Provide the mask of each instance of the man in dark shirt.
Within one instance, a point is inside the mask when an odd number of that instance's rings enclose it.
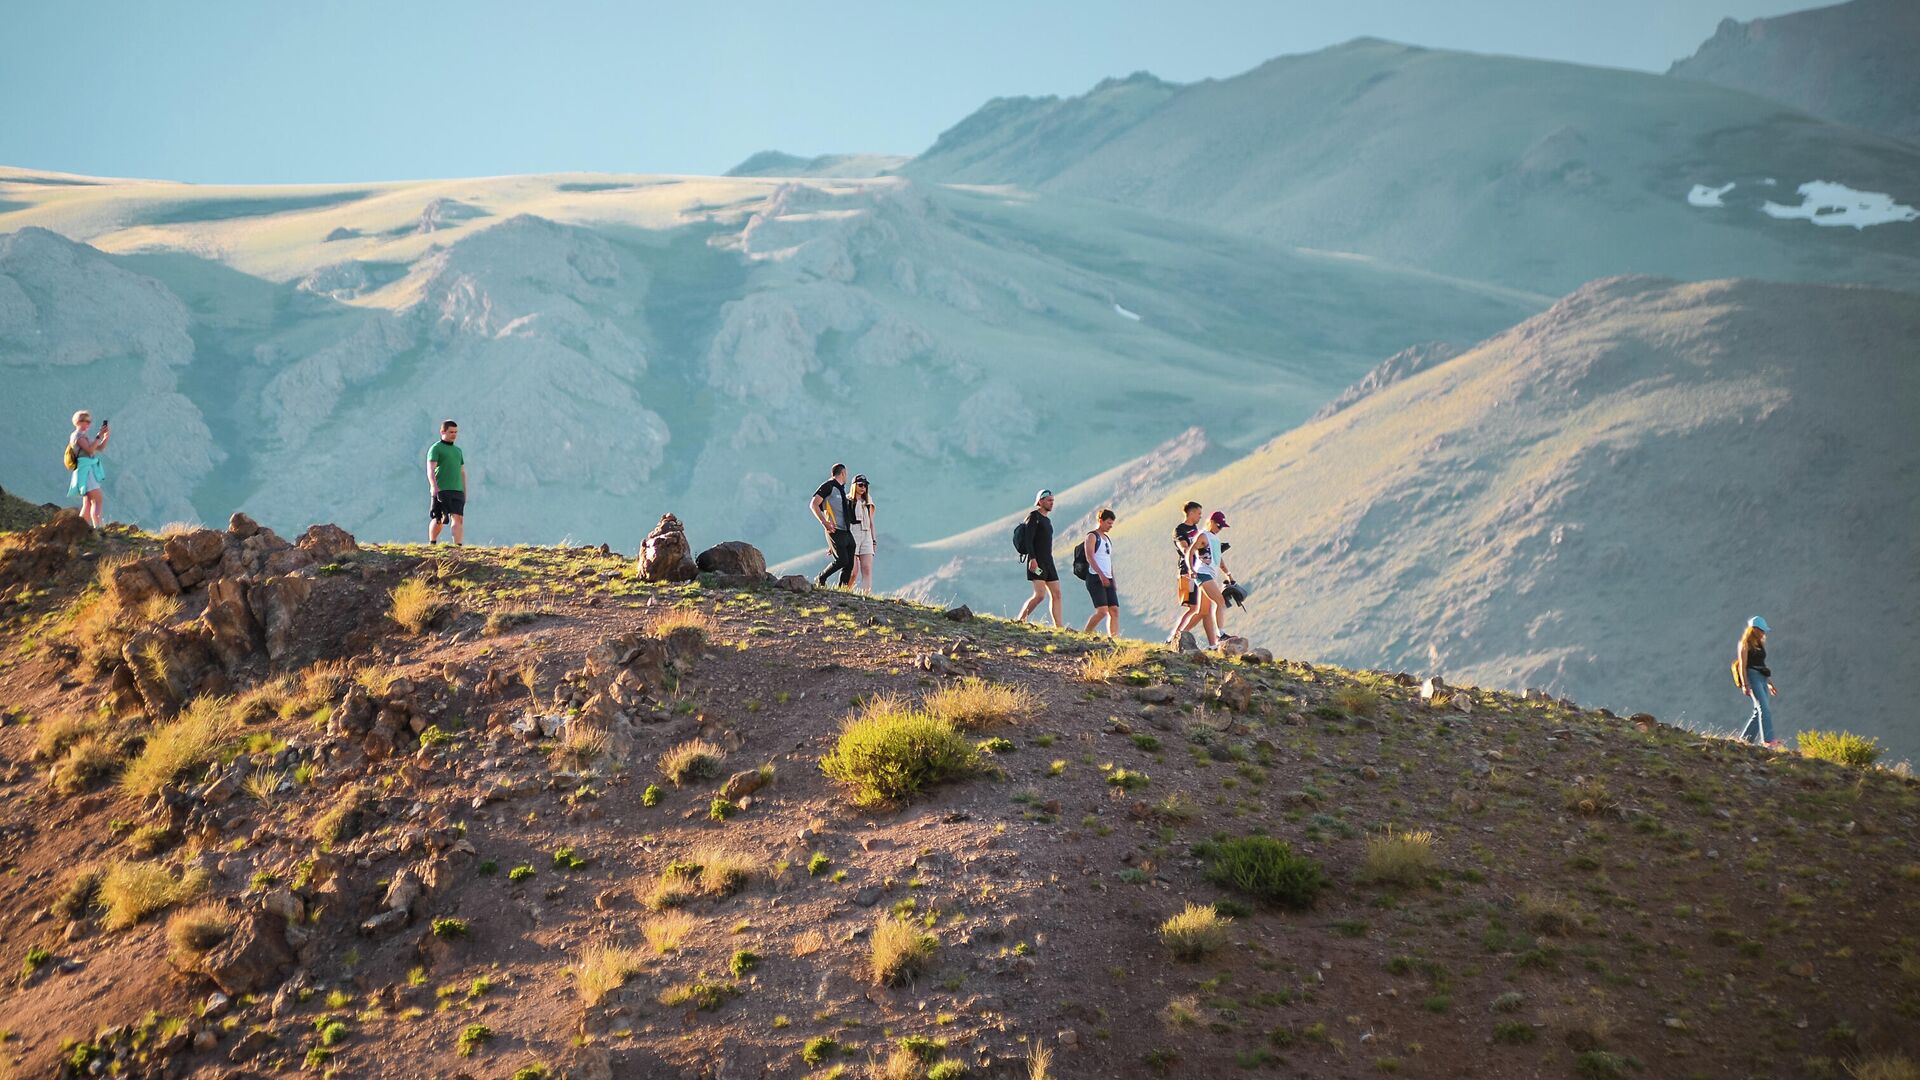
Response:
[[[1043,600],[1048,601],[1052,624],[1057,628],[1063,627],[1062,597],[1053,552],[1053,530],[1049,515],[1055,501],[1051,491],[1043,489],[1037,493],[1034,508],[1028,513],[1026,533],[1026,578],[1032,585],[1033,593],[1021,608],[1017,621],[1024,621]]]
[[[829,553],[833,561],[816,578],[817,585],[826,586],[828,578],[836,572],[840,573],[839,586],[849,586],[853,570],[855,545],[848,513],[845,483],[847,469],[843,463],[834,463],[829,479],[816,490],[810,503],[811,511],[825,531]]]
[[[1199,525],[1203,510],[1202,504],[1190,500],[1184,507],[1184,519],[1174,527],[1173,535],[1176,557],[1177,590],[1181,607],[1174,627],[1168,638],[1169,644],[1177,644],[1181,635],[1197,623],[1199,614],[1198,598],[1199,590],[1189,577],[1188,550]]]

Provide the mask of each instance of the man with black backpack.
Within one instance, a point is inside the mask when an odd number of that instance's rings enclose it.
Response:
[[[1027,580],[1032,584],[1033,594],[1022,607],[1016,621],[1024,621],[1043,600],[1048,601],[1052,625],[1057,628],[1063,628],[1061,591],[1053,553],[1053,531],[1049,515],[1055,503],[1052,491],[1043,488],[1036,496],[1034,507],[1014,529],[1014,547],[1025,559]]]
[[[1098,512],[1096,529],[1088,533],[1076,548],[1073,561],[1073,573],[1085,582],[1095,611],[1082,630],[1090,635],[1104,618],[1108,624],[1108,637],[1117,638],[1119,613],[1116,588],[1112,576],[1111,544],[1110,533],[1116,521],[1116,513],[1110,508],[1103,508]]]

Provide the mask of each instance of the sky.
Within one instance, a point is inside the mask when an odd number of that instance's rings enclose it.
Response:
[[[992,96],[1081,93],[1102,78],[1144,70],[1177,82],[1234,75],[1278,55],[1308,51],[1365,35],[1430,46],[1657,71],[1697,48],[1723,17],[1750,18],[1815,6],[1806,0],[1278,0],[1046,2],[1042,0],[842,0],[821,6],[741,0],[726,5],[448,0],[332,0],[328,2],[0,0],[0,164],[98,175],[232,183],[342,182],[577,171],[717,174],[757,151],[916,153]]]

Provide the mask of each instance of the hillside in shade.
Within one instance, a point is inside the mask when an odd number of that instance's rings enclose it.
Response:
[[[1709,82],[1782,101],[1815,116],[1913,142],[1920,142],[1920,6],[1907,0],[1849,0],[1843,3],[1777,16],[1741,21],[1726,18],[1693,55],[1673,63],[1669,75]]]
[[[1133,512],[1114,534],[1124,592],[1149,631],[1172,621],[1169,531],[1187,497],[1230,513],[1231,567],[1254,595],[1232,627],[1277,650],[1363,666],[1421,670],[1512,689],[1538,687],[1602,705],[1651,707],[1664,719],[1716,731],[1738,726],[1748,711],[1727,673],[1737,629],[1756,612],[1770,620],[1784,738],[1803,728],[1841,728],[1879,736],[1902,757],[1920,755],[1920,727],[1906,701],[1886,688],[1920,678],[1920,544],[1911,525],[1920,519],[1920,364],[1920,296],[1866,288],[1623,278],[1594,283],[1512,330],[1294,430],[1217,472],[1170,488],[1158,503]]]
[[[1103,83],[1079,98],[998,98],[947,131],[902,172],[921,179],[1026,187],[1111,201],[1297,246],[1340,251],[1556,295],[1601,276],[1653,272],[1695,280],[1731,276],[1898,285],[1920,280],[1914,217],[1896,215],[1862,229],[1820,210],[1841,192],[1799,187],[1818,180],[1910,208],[1920,204],[1920,147],[1814,119],[1760,97],[1688,80],[1560,63],[1436,50],[1363,39],[1310,54],[1280,57],[1234,77],[1177,86],[1144,74]],[[1723,198],[1702,201],[1693,188],[1730,185]],[[1815,218],[1772,216],[1768,203]]]

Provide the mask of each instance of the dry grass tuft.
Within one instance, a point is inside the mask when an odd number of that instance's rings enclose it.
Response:
[[[1867,1057],[1854,1064],[1850,1069],[1853,1080],[1920,1080],[1920,1065],[1904,1054],[1895,1053]]]
[[[635,950],[603,942],[588,945],[583,948],[575,965],[576,987],[581,999],[589,1007],[598,1005],[641,970],[641,958]]]
[[[817,929],[808,929],[796,935],[791,944],[792,955],[797,958],[802,958],[819,952],[825,948],[828,943],[825,933]]]
[[[108,929],[122,929],[136,924],[150,915],[198,897],[207,888],[208,876],[204,870],[193,870],[178,875],[157,864],[121,861],[110,864],[99,886],[99,901],[106,911],[104,923]]]
[[[1332,698],[1334,704],[1349,716],[1374,716],[1378,711],[1381,700],[1379,692],[1371,687],[1361,686],[1345,686],[1335,691]]]
[[[166,937],[177,957],[184,959],[199,957],[224,941],[232,931],[232,920],[225,908],[215,903],[202,903],[175,913],[169,918],[166,930]]]
[[[1517,898],[1519,914],[1536,932],[1550,936],[1569,936],[1580,932],[1586,920],[1586,913],[1576,900],[1558,894],[1527,892]]]
[[[552,762],[556,767],[578,772],[586,771],[598,760],[607,754],[611,746],[611,736],[608,729],[576,720],[567,724],[563,738],[552,754]]]
[[[136,796],[151,797],[163,787],[190,772],[211,765],[231,741],[231,699],[218,696],[205,696],[194,700],[177,720],[153,730],[141,752],[127,767],[122,778],[123,789]]]
[[[452,599],[438,586],[422,578],[410,578],[393,587],[390,594],[391,604],[389,615],[396,623],[414,635],[423,633],[452,608]]]
[[[98,899],[100,886],[104,876],[104,870],[98,866],[91,865],[81,867],[69,873],[64,881],[59,893],[49,905],[49,910],[55,917],[70,922],[82,918]]]
[[[1369,837],[1362,875],[1365,880],[1411,888],[1422,885],[1437,869],[1434,851],[1434,834],[1427,830],[1386,833]]]
[[[931,963],[938,945],[938,937],[923,932],[918,923],[890,914],[881,914],[871,935],[870,970],[873,980],[880,985],[896,985],[924,971]]]
[[[1078,666],[1076,677],[1083,682],[1098,684],[1107,684],[1121,677],[1131,670],[1145,665],[1153,661],[1153,653],[1148,647],[1135,645],[1102,649],[1087,655]]]
[[[1231,919],[1222,917],[1213,906],[1189,903],[1182,911],[1164,921],[1159,928],[1160,937],[1177,958],[1185,960],[1199,959],[1225,946],[1228,940],[1228,929]]]
[[[104,729],[104,722],[96,717],[84,716],[63,716],[41,722],[38,726],[38,735],[33,753],[33,759],[42,762],[51,762],[62,756],[70,747],[86,738],[99,735]]]
[[[1031,717],[1041,705],[1038,696],[1025,686],[993,683],[971,676],[945,686],[925,696],[922,705],[924,712],[963,730],[979,730],[1011,726]]]
[[[722,748],[704,739],[694,738],[681,743],[663,754],[660,760],[660,768],[663,775],[678,787],[689,781],[710,779],[718,775],[726,754]]]
[[[328,809],[312,821],[311,833],[315,841],[323,845],[330,845],[352,839],[361,829],[366,812],[373,800],[370,790],[359,784],[352,784],[342,790]]]
[[[655,953],[664,955],[678,950],[697,925],[697,921],[690,915],[680,911],[669,910],[648,918],[642,925],[643,938]]]
[[[118,742],[102,735],[89,735],[72,744],[55,768],[53,784],[56,792],[62,796],[71,796],[85,790],[117,769],[121,763],[121,748]]]
[[[1581,780],[1567,791],[1566,808],[1590,817],[1608,816],[1619,813],[1619,803],[1612,794],[1604,778],[1593,777]]]
[[[1051,1068],[1053,1057],[1052,1051],[1044,1045],[1036,1043],[1030,1050],[1027,1062],[1028,1080],[1054,1080]]]
[[[712,638],[716,629],[715,621],[705,612],[698,608],[677,605],[652,618],[647,632],[656,639],[664,640],[678,633],[697,633],[703,642]]]

